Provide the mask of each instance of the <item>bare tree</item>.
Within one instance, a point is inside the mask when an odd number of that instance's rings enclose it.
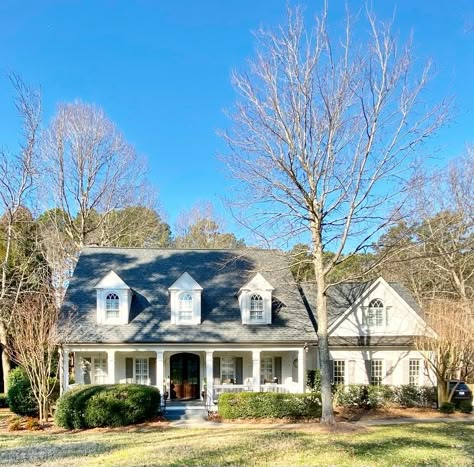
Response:
[[[114,244],[114,237],[106,228],[110,217],[119,211],[131,206],[149,206],[155,199],[145,179],[146,167],[142,159],[101,109],[95,106],[77,101],[70,104],[64,104],[60,106],[45,135],[42,153],[43,167],[44,193],[49,206],[55,208],[45,212],[49,217],[48,225],[55,230],[57,242],[62,243],[64,250],[68,252],[68,257],[75,259],[77,253],[84,245],[92,243],[103,245]],[[120,219],[127,225],[127,215],[122,215]],[[113,225],[116,232],[120,232],[119,228],[115,221]],[[67,251],[72,245],[73,251]]]
[[[243,221],[268,242],[274,244],[309,237],[317,292],[317,318],[322,381],[322,423],[334,424],[331,396],[326,292],[332,283],[328,278],[334,268],[373,245],[379,235],[399,217],[422,144],[445,120],[447,104],[443,103],[431,106],[422,100],[422,94],[430,78],[430,66],[421,69],[413,66],[410,42],[401,48],[391,31],[392,23],[380,23],[369,10],[365,17],[369,32],[366,42],[358,39],[364,31],[348,12],[342,37],[329,31],[326,6],[311,28],[306,29],[301,9],[289,10],[287,25],[275,31],[259,30],[257,34],[257,54],[245,73],[233,73],[232,83],[240,98],[231,116],[233,129],[223,134],[231,151],[223,157],[233,177],[241,182],[239,207],[244,209],[246,217]],[[327,262],[324,253],[329,250],[334,253]]]
[[[12,309],[22,289],[25,268],[25,264],[13,266],[14,245],[18,240],[15,229],[20,219],[24,208],[30,200],[34,185],[34,178],[37,167],[37,143],[41,114],[41,101],[39,91],[27,86],[18,75],[13,74],[9,77],[16,94],[16,108],[21,120],[22,130],[22,137],[18,151],[13,153],[5,150],[0,151],[0,213],[2,213],[2,234],[0,240],[0,346],[2,350],[2,363],[4,379],[4,391],[8,390],[8,375],[10,368],[10,363],[8,355],[8,343],[9,329],[12,317]]]
[[[472,318],[472,312],[466,304],[461,301],[456,301],[445,299],[438,299],[425,304],[425,319],[427,326],[422,335],[415,337],[415,348],[420,351],[428,365],[432,368],[437,377],[438,387],[438,399],[440,403],[451,400],[455,387],[450,392],[447,381],[467,379],[474,371],[474,322]]]

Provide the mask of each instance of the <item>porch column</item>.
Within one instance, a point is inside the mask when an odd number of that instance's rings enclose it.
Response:
[[[164,379],[164,351],[162,350],[156,350],[156,379],[157,387],[159,390],[161,395],[163,396],[164,392],[164,387],[163,383]]]
[[[206,398],[206,402],[209,406],[213,404],[213,387],[214,383],[213,378],[214,378],[213,371],[213,351],[206,351],[206,392],[207,394]]]
[[[62,354],[62,392],[64,393],[68,390],[69,382],[69,350],[63,349]]]
[[[304,393],[306,389],[306,350],[303,348],[298,350],[298,392]]]
[[[260,392],[260,382],[261,384],[260,377],[261,373],[260,364],[260,350],[254,350],[252,351],[253,373],[253,391],[256,392]]]
[[[115,357],[116,351],[114,350],[107,350],[107,367],[108,383],[111,384],[115,384]]]

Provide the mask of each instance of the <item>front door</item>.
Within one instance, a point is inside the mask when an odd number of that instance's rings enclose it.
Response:
[[[200,359],[198,355],[189,353],[180,353],[172,356],[170,360],[170,378],[171,386],[170,395],[171,399],[188,400],[199,398],[199,375]]]

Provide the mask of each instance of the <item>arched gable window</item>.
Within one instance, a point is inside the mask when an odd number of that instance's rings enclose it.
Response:
[[[263,300],[262,296],[258,294],[253,294],[250,298],[250,320],[253,321],[258,321],[263,320],[263,310],[264,312]]]
[[[191,293],[182,293],[179,297],[179,319],[184,321],[192,319],[193,313],[193,299]]]
[[[379,299],[373,299],[369,304],[368,310],[367,321],[369,328],[375,328],[384,326],[385,322],[385,313],[384,306],[383,302]]]
[[[119,296],[115,293],[109,293],[106,297],[106,318],[119,318],[120,306],[119,300]]]

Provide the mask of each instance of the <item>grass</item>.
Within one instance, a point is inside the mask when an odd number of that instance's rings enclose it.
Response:
[[[152,428],[107,431],[95,430],[72,433],[42,434],[25,433],[19,434],[11,433],[0,434],[0,464],[5,465],[113,465],[293,465],[301,464],[385,466],[392,465],[471,465],[474,457],[474,423],[451,422],[407,425],[380,426],[356,432],[326,432],[306,426],[293,430],[240,427],[231,426],[220,429],[187,429],[171,428],[160,430]]]

